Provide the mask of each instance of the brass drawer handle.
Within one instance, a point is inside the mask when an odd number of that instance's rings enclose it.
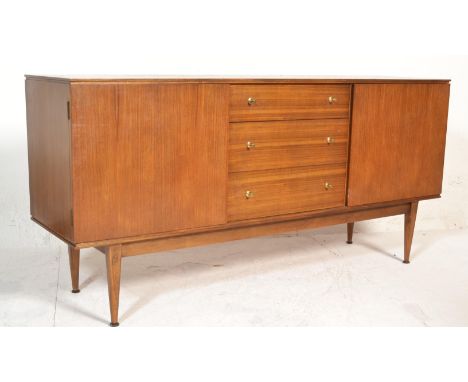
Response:
[[[327,137],[326,142],[327,140],[327,144],[331,144],[335,142],[335,139],[332,137]]]
[[[335,96],[329,96],[328,99],[329,104],[333,104],[336,103],[337,99]]]
[[[256,99],[253,97],[249,97],[247,101],[248,105],[251,106],[255,105],[256,103]]]
[[[333,189],[333,185],[331,183],[327,182],[325,182],[324,186],[325,190],[328,190]]]
[[[251,191],[247,190],[245,193],[245,195],[246,199],[250,199],[250,198],[254,197],[254,193]]]
[[[247,149],[252,149],[256,147],[256,146],[254,142],[248,141],[246,144]]]

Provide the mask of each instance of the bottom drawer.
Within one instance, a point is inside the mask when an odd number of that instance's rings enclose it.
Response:
[[[228,202],[228,220],[231,221],[294,213],[343,206],[345,202],[345,192],[346,164],[320,166],[233,173],[229,173]]]

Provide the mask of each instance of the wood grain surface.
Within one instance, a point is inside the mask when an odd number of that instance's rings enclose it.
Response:
[[[394,84],[354,85],[349,172],[348,201],[349,206],[433,195],[441,194],[449,95],[449,84],[416,84],[410,85]]]
[[[73,165],[76,242],[99,240],[221,224],[226,221],[226,198],[228,106],[228,87],[224,85],[160,84],[128,84],[124,85],[102,84],[73,84],[72,89]]]
[[[409,212],[410,204],[406,203],[393,206],[381,207],[368,207],[362,210],[350,210],[346,212],[334,213],[330,211],[326,214],[322,216],[313,216],[286,221],[267,222],[261,225],[232,227],[216,231],[208,232],[201,232],[173,237],[149,239],[144,241],[134,242],[130,242],[122,245],[122,256],[131,256],[160,251],[199,246],[214,243],[243,239],[265,235],[269,235],[314,228],[337,224],[343,224],[351,222],[403,214]]]
[[[349,114],[350,85],[232,85],[230,89],[230,122],[251,121],[282,120],[297,119],[343,118],[347,118]],[[255,104],[249,106],[248,101],[251,97],[256,100]],[[332,103],[328,102],[330,97],[337,99]]]
[[[207,76],[181,75],[177,76],[163,75],[77,75],[70,76],[58,75],[26,75],[25,78],[32,78],[37,80],[83,83],[98,82],[127,83],[142,82],[159,83],[205,83],[238,84],[346,84],[371,83],[449,83],[450,79],[424,78],[410,78],[385,76],[361,77],[323,76],[241,76],[236,75],[224,76],[219,76],[213,75]]]
[[[26,80],[27,126],[29,175],[30,205],[31,217],[69,241],[74,241],[72,221],[72,199],[70,125],[68,120],[67,105],[70,96],[69,91],[69,85],[45,81]]]
[[[232,221],[260,217],[294,213],[334,207],[344,206],[346,168],[345,164],[321,166],[306,167],[248,172],[230,173],[228,191],[228,220]],[[328,190],[324,189],[326,182],[332,183],[333,188]],[[253,197],[249,198],[245,196],[246,191],[252,191]]]
[[[122,247],[120,244],[115,246],[111,246],[105,249],[106,264],[108,287],[108,291],[110,314],[111,318],[110,325],[113,326],[119,326],[118,318],[119,300],[120,293],[121,271]]]
[[[324,120],[305,120],[231,123],[229,131],[229,171],[231,172],[286,168],[337,163],[342,164],[347,163],[348,149],[348,135],[349,121],[345,119],[328,119]],[[251,148],[247,148],[247,141],[256,146]],[[326,139],[330,137],[330,144]]]

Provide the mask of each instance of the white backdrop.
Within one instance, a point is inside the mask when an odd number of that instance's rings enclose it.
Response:
[[[141,74],[294,75],[393,76],[448,78],[452,79],[443,199],[421,203],[416,230],[429,230],[466,227],[468,211],[467,191],[468,169],[467,163],[468,123],[468,55],[461,55],[464,13],[447,1],[442,9],[430,1],[405,3],[404,7],[378,8],[371,2],[331,2],[318,4],[289,1],[287,5],[279,2],[240,1],[225,3],[218,1],[174,1],[162,4],[155,2],[137,0],[130,3],[115,1],[109,3],[84,0],[69,6],[62,1],[47,0],[39,2],[16,1],[0,13],[1,58],[0,84],[0,247],[58,246],[59,242],[29,220],[29,204],[24,90],[24,74]],[[401,230],[401,217],[395,217],[360,224],[356,230]],[[451,22],[441,22],[450,16]]]
[[[383,75],[450,78],[452,82],[443,199],[420,204],[416,230],[458,229],[467,227],[468,204],[468,104],[468,26],[463,0],[328,1],[222,0],[109,1],[85,0],[71,2],[51,0],[0,1],[0,257],[8,252],[4,248],[55,247],[63,244],[30,222],[29,213],[24,88],[23,74],[128,74],[349,75]],[[91,375],[102,380],[117,377],[147,379],[148,375],[163,376],[163,380],[195,380],[202,374],[204,381],[222,379],[228,381],[263,379],[276,380],[349,380],[358,375],[360,380],[393,381],[397,379],[466,381],[466,368],[462,370],[464,353],[457,342],[460,331],[385,331],[362,331],[351,333],[340,330],[314,331],[260,332],[262,339],[254,331],[214,332],[164,331],[149,330],[115,333],[90,331],[44,332],[3,332],[2,375],[10,373],[16,378],[41,370],[55,360],[48,377],[52,380],[66,376],[71,381],[81,381]],[[391,218],[357,225],[358,230],[402,230],[401,219]],[[131,362],[139,348],[148,350],[134,366]],[[73,348],[85,368],[76,368],[76,356],[66,350]],[[120,356],[126,360],[113,367]]]

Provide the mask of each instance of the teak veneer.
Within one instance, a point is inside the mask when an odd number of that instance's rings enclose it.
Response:
[[[26,76],[26,88],[31,218],[36,222],[68,244],[72,292],[79,293],[80,248],[95,247],[105,254],[112,326],[117,326],[122,257],[336,224],[347,224],[347,243],[352,244],[355,221],[404,214],[404,263],[408,263],[419,201],[441,196],[450,81],[430,79],[281,77],[277,78],[161,77],[132,77],[106,78]]]

